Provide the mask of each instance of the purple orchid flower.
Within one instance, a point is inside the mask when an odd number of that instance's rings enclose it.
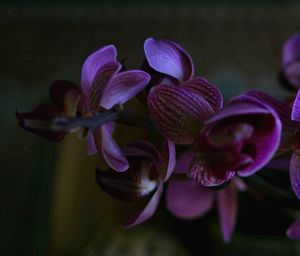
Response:
[[[53,104],[49,104],[45,103],[41,104],[31,111],[22,113],[16,112],[16,116],[18,120],[19,125],[24,129],[30,132],[40,136],[47,140],[54,141],[58,141],[62,140],[65,136],[67,132],[65,131],[57,131],[54,129],[52,120],[55,118],[67,116],[70,117],[76,117],[77,106],[79,102],[81,94],[78,86],[71,82],[62,80],[54,82],[51,86],[49,94]]]
[[[282,54],[282,69],[281,74],[283,82],[293,88],[298,89],[300,88],[300,33],[295,33],[286,41],[283,47]]]
[[[214,112],[212,105],[213,98],[208,101],[200,94],[186,90],[181,86],[163,85],[159,85],[152,88],[148,97],[148,103],[151,115],[157,125],[161,130],[165,137],[179,144],[194,144],[194,157],[189,169],[188,175],[194,178],[204,186],[216,186],[228,181],[237,174],[243,177],[251,175],[259,170],[270,161],[279,146],[281,130],[281,122],[274,110],[253,97],[245,95],[236,98],[230,102],[221,110]]]
[[[146,72],[138,70],[121,71],[122,65],[116,61],[117,52],[116,49],[112,44],[99,49],[85,60],[82,70],[82,74],[81,81],[83,94],[84,94],[81,100],[81,109],[84,116],[93,116],[103,111],[112,109],[115,105],[123,104],[136,95],[146,87],[150,80],[150,76]],[[90,155],[97,153],[101,154],[109,166],[113,169],[120,172],[126,171],[129,167],[128,162],[121,150],[112,137],[114,130],[114,123],[107,123],[89,133],[87,139],[87,151]]]
[[[166,141],[161,155],[152,144],[144,141],[137,141],[129,144],[123,148],[124,155],[128,158],[130,165],[129,169],[125,172],[119,173],[111,169],[107,171],[103,171],[97,170],[96,175],[96,179],[99,186],[107,193],[121,200],[130,201],[150,195],[150,199],[144,208],[136,214],[126,223],[125,227],[130,228],[139,224],[149,219],[153,215],[157,208],[163,191],[163,185],[170,177],[174,169],[176,163],[175,146],[171,141]]]
[[[180,218],[185,219],[193,219],[202,217],[205,214],[213,207],[214,199],[216,202],[219,214],[221,228],[224,241],[229,243],[235,227],[237,211],[237,203],[236,188],[242,191],[246,190],[246,185],[242,180],[236,177],[231,183],[224,188],[216,191],[210,189],[198,183],[193,179],[181,180],[170,180],[167,190],[167,207],[171,213]],[[183,153],[178,160],[175,168],[174,173],[181,175],[186,175],[189,169],[189,167],[193,159],[193,155],[191,152]]]

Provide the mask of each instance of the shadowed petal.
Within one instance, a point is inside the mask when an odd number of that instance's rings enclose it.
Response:
[[[174,173],[181,174],[186,174],[188,171],[190,165],[193,158],[193,156],[192,152],[185,152],[178,158],[174,172]]]
[[[172,141],[168,140],[167,139],[164,143],[162,151],[162,155],[161,159],[157,164],[157,168],[159,172],[160,175],[164,181],[165,182],[169,179],[174,170],[176,163],[176,156],[175,145]]]
[[[16,117],[18,120],[18,124],[24,129],[30,132],[40,136],[47,140],[52,141],[58,141],[62,140],[65,136],[66,132],[57,132],[53,131],[52,126],[53,125],[52,121],[53,119],[62,115],[53,105],[47,104],[41,104],[33,110],[29,112],[20,113],[16,111]]]
[[[123,153],[112,137],[112,136],[105,124],[104,125],[94,131],[94,136],[95,142],[97,149],[98,152],[101,152],[102,155],[107,164],[113,169],[119,172],[123,172],[127,170],[129,166],[128,162]]]
[[[160,159],[161,158],[159,153],[155,147],[150,143],[146,141],[137,141],[129,144],[122,148],[122,150],[126,156],[138,156],[145,157],[149,159],[154,162],[158,162]]]
[[[236,222],[237,208],[237,198],[236,191],[233,184],[229,184],[225,189],[216,192],[217,194],[217,205],[219,213],[220,223],[224,241],[229,242],[232,236],[235,226]]]
[[[95,142],[93,133],[89,133],[87,137],[87,154],[89,155],[93,155],[97,153],[97,150]]]
[[[211,105],[214,111],[220,110],[223,106],[223,98],[221,92],[214,86],[208,82],[205,78],[201,77],[196,77],[182,84],[181,85],[195,93],[196,93],[202,96]]]
[[[163,190],[163,184],[161,183],[158,187],[156,191],[153,195],[150,200],[145,207],[145,208],[140,211],[136,214],[124,225],[126,229],[127,228],[131,228],[147,220],[152,217],[152,216],[155,212],[159,204],[160,200]]]
[[[192,60],[190,56],[182,47],[175,43],[167,40],[156,40],[152,38],[148,38],[144,44],[144,49],[147,61],[152,68],[157,71],[161,73],[166,74],[179,80],[180,81],[184,81],[189,80],[193,76],[194,70],[193,64]]]
[[[298,218],[289,228],[287,231],[287,236],[292,239],[299,240],[300,238],[300,218]]]
[[[110,62],[112,62],[116,63],[116,59],[117,53],[115,46],[111,45],[110,45],[103,47],[98,50],[89,56],[85,61],[82,68],[81,77],[81,81],[82,89],[84,94],[88,94],[90,89],[92,85],[92,82],[99,71],[104,65]]]
[[[213,111],[209,103],[201,96],[192,92],[188,91],[181,87],[168,85],[157,85],[151,89],[148,98],[148,104],[151,115],[156,124],[167,138],[178,144],[191,144],[195,135],[198,134],[202,126],[204,120],[205,120],[211,115]]]
[[[291,118],[293,118],[291,119],[297,122],[300,123],[300,90],[299,90],[296,97],[294,101],[292,112]]]
[[[295,153],[294,152],[291,158],[290,165],[290,179],[291,185],[296,196],[300,199],[300,157]]]
[[[188,219],[192,219],[200,217],[207,213],[212,207],[213,200],[214,196],[214,192],[198,183],[194,180],[180,181],[175,181],[171,180],[169,183],[166,196],[167,196],[167,206],[168,210],[178,217]]]
[[[137,70],[131,70],[129,71],[125,71],[114,75],[110,81],[104,89],[102,93],[100,104],[103,108],[109,109],[118,104],[123,104],[127,101],[132,98],[136,95],[146,87],[150,80],[150,76],[146,72]]]

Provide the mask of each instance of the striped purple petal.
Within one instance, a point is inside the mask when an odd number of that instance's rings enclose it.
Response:
[[[168,75],[177,79],[180,81],[186,81],[193,77],[194,72],[194,68],[192,60],[190,56],[182,47],[175,43],[171,41],[165,40],[156,40],[152,38],[148,38],[144,44],[144,49],[146,58],[150,66],[155,70],[160,73]]]
[[[81,77],[81,81],[82,89],[83,93],[87,95],[92,87],[92,83],[96,76],[99,71],[105,65],[112,62],[116,64],[117,64],[116,58],[117,54],[116,48],[112,45],[108,45],[108,46],[103,47],[98,50],[89,56],[85,61],[82,68]]]
[[[195,93],[201,95],[212,107],[214,111],[220,110],[223,106],[223,98],[221,93],[218,88],[208,82],[205,78],[201,77],[196,77],[186,82],[181,84],[184,88],[190,90]]]
[[[166,196],[167,202],[167,207],[169,211],[177,217],[185,219],[193,219],[201,217],[209,211],[212,207],[213,202],[214,198],[214,191],[203,186],[192,179],[185,181],[177,181],[171,180],[169,183]]]
[[[152,88],[148,96],[148,104],[150,113],[157,126],[158,126],[163,134],[169,139],[178,144],[191,144],[195,135],[199,133],[203,123],[213,112],[213,110],[209,103],[201,96],[197,94],[187,90],[182,87],[169,85],[158,85]]]
[[[237,212],[237,199],[236,190],[234,186],[234,184],[230,184],[224,189],[216,192],[217,196],[216,195],[217,204],[219,215],[221,228],[223,236],[223,238],[225,242],[229,242],[230,241],[235,228]]]

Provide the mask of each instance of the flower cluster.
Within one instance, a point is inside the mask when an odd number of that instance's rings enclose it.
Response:
[[[149,38],[144,43],[145,58],[139,70],[128,70],[123,63],[118,62],[116,48],[112,45],[104,46],[89,56],[83,64],[81,75],[81,86],[68,81],[57,81],[52,84],[50,90],[51,104],[42,104],[30,112],[16,114],[20,126],[26,130],[52,141],[62,140],[69,132],[80,132],[81,138],[86,140],[87,154],[92,155],[98,153],[107,164],[107,170],[96,169],[96,180],[100,188],[112,196],[124,201],[133,201],[144,197],[148,198],[147,204],[124,225],[131,228],[149,219],[155,213],[165,188],[167,209],[177,217],[185,219],[194,219],[202,216],[208,212],[216,201],[224,241],[230,240],[234,230],[237,212],[237,191],[245,191],[248,187],[248,180],[259,171],[280,161],[290,161],[289,173],[291,186],[296,196],[300,199],[300,90],[292,102],[278,100],[263,92],[257,91],[248,91],[225,102],[219,89],[204,78],[195,75],[194,66],[191,56],[179,45],[172,41]],[[282,66],[280,76],[282,83],[296,90],[300,87],[300,34],[295,34],[287,40],[283,48]],[[116,122],[143,127],[159,134],[162,142],[161,150],[148,141],[134,141],[121,148],[113,138]],[[126,102],[137,96],[146,107],[149,115],[143,115],[124,106]],[[300,218],[287,231],[288,236],[295,239],[300,239]],[[181,152],[180,156],[176,160],[176,152]]]

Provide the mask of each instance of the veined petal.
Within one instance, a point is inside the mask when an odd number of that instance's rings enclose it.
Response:
[[[291,117],[291,119],[299,123],[300,123],[300,90],[299,90],[296,97],[294,101]]]
[[[214,111],[220,110],[223,106],[223,98],[221,93],[218,88],[217,88],[208,82],[205,78],[198,76],[186,82],[181,84],[182,87],[183,85],[185,89],[188,89],[195,93],[196,93],[202,96],[211,105]]]
[[[128,162],[126,158],[121,150],[114,140],[106,125],[104,125],[94,131],[94,137],[97,150],[101,154],[108,165],[113,169],[119,172],[123,172],[127,170],[129,166]]]
[[[299,218],[293,223],[292,224],[287,231],[287,236],[292,239],[299,240],[300,238],[300,218]]]
[[[147,220],[152,217],[156,210],[159,204],[160,200],[163,190],[163,183],[160,183],[156,191],[151,198],[145,207],[145,208],[140,211],[136,214],[124,225],[126,229],[127,228],[131,228]]]
[[[162,151],[162,156],[160,160],[157,164],[157,168],[159,172],[159,174],[164,181],[165,182],[169,179],[174,170],[176,163],[176,154],[175,145],[172,141],[168,140],[167,139],[164,143]]]
[[[16,118],[18,119],[18,123],[21,127],[29,132],[33,133],[42,137],[47,140],[54,141],[58,141],[62,140],[65,136],[66,132],[57,132],[52,129],[52,121],[53,119],[62,115],[53,105],[47,104],[41,104],[31,111],[22,113],[16,112]]]
[[[154,162],[158,162],[159,161],[161,157],[155,146],[154,146],[150,143],[146,141],[138,141],[130,143],[129,144],[122,148],[122,150],[126,156],[131,156],[144,157]]]
[[[224,241],[229,242],[232,236],[235,226],[236,222],[237,208],[237,198],[236,191],[234,185],[235,184],[230,184],[224,189],[216,192],[217,194],[216,199],[217,197],[217,205],[219,213],[220,223]]]
[[[187,81],[193,76],[194,72],[194,68],[192,60],[190,56],[182,47],[175,43],[171,41],[165,40],[156,40],[152,38],[148,38],[144,44],[144,49],[146,58],[150,66],[155,70],[161,73],[166,74],[179,80],[180,81]]]
[[[101,102],[105,96],[105,91],[109,85],[109,83],[115,73],[117,73],[120,68],[121,68],[120,64],[114,62],[110,62],[102,66],[96,74],[93,81],[92,80],[92,85],[90,88],[88,96],[88,104],[89,110],[93,112],[97,112],[100,106],[101,107],[106,107],[102,105],[101,106]]]
[[[201,96],[192,92],[188,91],[182,87],[169,85],[158,85],[152,88],[148,96],[148,104],[151,115],[156,124],[167,138],[178,144],[189,144],[193,142],[194,136],[198,134],[204,121],[211,115],[213,111],[209,103]]]
[[[150,171],[152,167],[152,162],[143,159],[139,161],[137,160],[131,163],[130,168],[125,172],[119,173],[112,169],[105,171],[100,171],[99,168],[96,172],[96,179],[98,184],[105,192],[118,199],[128,201],[134,200],[148,195],[156,189],[157,183],[155,180],[150,180]]]
[[[176,216],[180,218],[189,219],[194,219],[202,216],[208,212],[212,207],[214,196],[214,191],[207,188],[198,183],[194,180],[191,179],[186,181],[177,181],[171,180],[169,183],[166,196],[167,196],[167,207],[170,212]]]
[[[300,199],[300,158],[297,153],[293,153],[290,163],[290,180],[292,188],[297,197]]]
[[[111,45],[110,45],[103,47],[98,50],[89,56],[85,61],[82,68],[81,77],[81,82],[83,93],[87,95],[89,92],[92,85],[92,83],[100,69],[105,65],[112,62],[117,63],[116,59],[117,53],[115,46]]]
[[[146,87],[150,80],[150,76],[146,72],[138,70],[129,70],[131,71],[126,71],[118,73],[119,74],[114,75],[102,92],[100,104],[103,108],[109,109],[118,104],[123,104],[127,101],[132,98],[136,95]]]
[[[49,94],[52,100],[57,107],[57,108],[63,112],[65,116],[76,116],[77,107],[81,96],[81,93],[79,87],[75,84],[71,82],[62,80],[58,80],[60,81],[56,81],[51,85]]]

